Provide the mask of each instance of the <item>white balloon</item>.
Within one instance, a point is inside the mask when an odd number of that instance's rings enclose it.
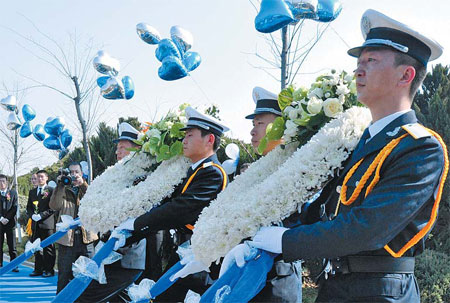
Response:
[[[147,43],[152,44],[158,44],[161,39],[161,36],[158,30],[157,30],[153,27],[145,23],[140,23],[136,25],[136,30],[140,38]]]
[[[225,151],[226,155],[231,159],[237,159],[239,156],[239,148],[236,143],[231,143],[226,146]]]
[[[56,188],[57,185],[55,181],[51,180],[52,181],[49,181],[47,185],[51,188],[53,189]]]
[[[230,159],[228,160],[227,160],[222,163],[222,167],[228,175],[229,175],[233,174],[236,170],[237,167],[236,162],[234,159]]]
[[[171,37],[174,41],[179,43],[184,49],[182,50],[185,52],[189,50],[193,45],[193,37],[191,33],[187,30],[177,25],[171,27],[170,32]]]
[[[10,130],[14,130],[18,129],[21,125],[22,124],[19,119],[15,112],[11,112],[8,117],[7,122],[7,128]]]
[[[12,95],[8,95],[8,96],[2,99],[1,98],[0,104],[5,110],[13,112],[16,108],[16,97]]]
[[[99,72],[103,74],[108,74],[117,75],[120,70],[120,62],[116,59],[112,57],[106,52],[102,50],[101,50],[97,52],[97,56],[93,58],[93,64],[95,69]]]

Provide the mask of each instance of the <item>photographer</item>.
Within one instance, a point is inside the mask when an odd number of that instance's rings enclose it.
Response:
[[[76,261],[81,256],[92,258],[94,253],[94,247],[93,242],[98,238],[96,234],[85,230],[82,226],[73,230],[69,230],[66,235],[57,241],[58,245],[58,255],[57,259],[58,269],[57,293],[65,287],[73,277],[72,270],[72,263]],[[58,211],[57,222],[61,222],[61,215],[68,215],[74,218],[78,218],[78,211],[81,199],[86,192],[88,185],[82,177],[82,171],[80,163],[73,163],[69,165],[69,171],[65,170],[61,170],[61,174],[57,179],[58,183],[51,197],[49,205],[53,210]]]

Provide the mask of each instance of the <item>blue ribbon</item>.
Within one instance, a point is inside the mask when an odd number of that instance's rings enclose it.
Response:
[[[262,250],[258,250],[258,252],[254,258],[250,260],[241,268],[240,268],[234,263],[201,297],[200,303],[216,302],[216,294],[222,295],[220,302],[222,303],[233,302],[247,302],[257,295],[265,285],[267,277],[267,273],[271,270],[274,262],[274,258],[278,255]],[[223,290],[229,287],[229,291],[223,291]]]
[[[21,264],[33,255],[34,251],[27,251],[29,252],[25,252],[21,255],[13,260],[5,266],[1,268],[0,269],[0,276],[1,276],[7,273]],[[44,248],[54,243],[61,238],[66,234],[68,230],[60,230],[42,241],[40,247]],[[75,219],[74,224],[69,227],[71,229],[75,228],[81,224],[79,219]]]
[[[84,291],[89,285],[92,280],[93,279],[86,276],[80,276],[75,278],[56,296],[52,302],[60,302],[71,303],[75,301]],[[100,266],[103,260],[108,257],[113,250],[115,244],[119,239],[112,236],[94,256],[92,260],[96,262],[97,266]]]
[[[153,286],[150,290],[151,296],[153,298],[155,298],[164,292],[180,279],[178,278],[173,281],[170,281],[170,277],[172,276],[184,267],[185,266],[179,262],[181,261],[179,261],[168,270]]]

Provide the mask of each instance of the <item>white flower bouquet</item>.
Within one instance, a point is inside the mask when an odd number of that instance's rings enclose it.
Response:
[[[274,122],[267,127],[266,136],[262,139],[258,149],[260,153],[265,150],[269,141],[275,141],[283,138],[285,143],[292,142],[299,142],[300,146],[304,144],[322,127],[333,118],[334,118],[340,113],[354,105],[360,105],[356,99],[356,85],[353,75],[345,72],[338,73],[333,70],[326,74],[319,76],[309,89],[301,87],[297,89],[292,85],[281,91],[278,97],[279,105],[283,112],[282,116],[277,118]]]

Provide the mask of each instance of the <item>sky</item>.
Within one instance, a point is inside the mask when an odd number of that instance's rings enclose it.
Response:
[[[119,117],[137,116],[141,122],[154,120],[180,104],[187,102],[195,106],[218,105],[223,122],[232,129],[228,135],[249,142],[251,122],[243,117],[252,112],[254,107],[251,94],[254,86],[261,86],[276,93],[280,92],[280,83],[260,68],[265,64],[256,57],[255,53],[271,58],[264,34],[255,31],[254,20],[257,12],[249,0],[113,0],[79,1],[61,0],[13,1],[0,0],[0,84],[0,99],[7,95],[4,87],[29,87],[33,84],[26,76],[68,92],[67,80],[62,78],[50,65],[38,59],[23,46],[36,53],[36,48],[26,42],[11,30],[36,40],[52,49],[53,45],[36,32],[29,20],[40,30],[65,47],[68,45],[70,34],[76,33],[81,45],[91,38],[98,50],[104,50],[121,62],[120,76],[129,75],[134,81],[136,89],[135,96],[130,100],[112,100],[101,99],[98,104],[103,113],[98,119],[112,126],[116,125]],[[377,1],[359,0],[341,0],[343,8],[337,19],[331,23],[302,66],[294,82],[299,86],[309,86],[319,74],[331,69],[354,71],[356,60],[345,53],[349,47],[358,46],[363,42],[359,24],[361,16],[366,9],[373,8],[409,25],[421,32],[429,34],[444,47],[444,55],[431,64],[441,63],[445,65],[450,64],[450,20],[448,16],[450,1],[429,0],[425,3],[418,0]],[[156,59],[154,53],[156,47],[145,43],[136,35],[135,25],[141,22],[145,22],[157,29],[164,38],[169,38],[170,26],[179,25],[191,32],[194,38],[193,50],[201,55],[202,63],[190,76],[171,82],[162,80],[156,75],[160,64]],[[44,123],[49,116],[63,116],[66,121],[66,127],[72,130],[76,142],[80,140],[82,134],[77,130],[75,109],[73,103],[54,91],[44,88],[33,88],[26,91],[21,103],[30,105],[38,112],[33,124]],[[57,160],[56,153],[46,149],[42,146],[35,145],[33,152],[19,168],[21,174],[36,166],[42,167]],[[0,140],[0,170],[10,174],[12,169],[10,158],[12,150]],[[306,20],[300,37],[301,44],[316,36],[317,27],[324,25],[311,20]],[[32,137],[24,139],[25,145],[30,145],[36,140]],[[7,113],[0,109],[0,120],[6,121]],[[80,143],[73,142],[71,148]]]

